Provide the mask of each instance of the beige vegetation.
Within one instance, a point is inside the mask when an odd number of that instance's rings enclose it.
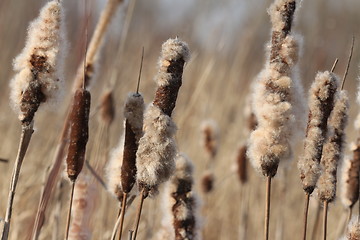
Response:
[[[340,59],[333,73],[342,77],[346,67],[352,36],[356,36],[354,50],[344,89],[348,92],[349,106],[348,124],[344,136],[342,130],[337,130],[345,121],[330,114],[328,135],[334,134],[323,146],[327,154],[320,159],[316,171],[329,167],[328,174],[319,178],[326,188],[316,190],[322,201],[329,202],[327,221],[327,239],[359,239],[359,231],[357,194],[350,191],[358,188],[359,163],[346,161],[337,177],[343,172],[349,174],[338,182],[333,174],[336,169],[327,158],[342,162],[341,156],[346,155],[350,159],[359,159],[359,129],[354,127],[355,117],[360,110],[360,106],[356,103],[360,58],[359,2],[353,0],[305,1],[298,3],[290,34],[281,39],[283,47],[278,54],[287,62],[286,71],[275,72],[284,67],[276,63],[267,63],[268,43],[271,31],[278,31],[276,9],[272,8],[273,19],[269,17],[267,10],[273,1],[210,1],[206,0],[182,1],[109,0],[113,7],[106,8],[106,1],[95,0],[87,1],[87,11],[83,1],[62,0],[63,11],[54,11],[53,19],[64,18],[64,34],[58,36],[59,23],[48,20],[46,30],[51,37],[44,37],[37,24],[42,20],[33,21],[28,31],[32,36],[26,42],[29,23],[35,19],[47,1],[0,0],[0,130],[3,137],[0,146],[0,220],[5,218],[10,180],[16,157],[22,125],[30,125],[31,119],[23,116],[34,114],[34,132],[22,166],[14,200],[9,239],[30,239],[41,194],[58,151],[59,141],[68,110],[73,102],[73,87],[83,87],[83,62],[85,42],[91,42],[96,28],[100,38],[90,44],[88,51],[85,87],[91,92],[91,105],[89,121],[89,138],[86,148],[86,161],[76,183],[69,239],[110,239],[119,211],[122,195],[117,192],[123,188],[121,164],[125,132],[124,120],[130,124],[141,124],[135,118],[143,114],[129,115],[140,103],[129,106],[130,99],[137,97],[136,93],[142,47],[145,51],[139,91],[145,101],[144,136],[138,126],[132,129],[140,143],[138,175],[142,187],[159,194],[144,199],[137,239],[167,239],[171,238],[182,239],[262,239],[264,234],[265,178],[249,165],[236,166],[237,162],[244,162],[245,144],[255,126],[252,111],[269,114],[260,123],[258,131],[265,127],[267,117],[274,118],[260,97],[254,105],[258,109],[251,109],[247,98],[252,90],[251,84],[265,66],[267,72],[260,76],[280,77],[287,100],[298,112],[286,112],[287,116],[271,126],[283,125],[288,118],[292,121],[284,128],[271,133],[269,139],[278,137],[277,131],[301,130],[299,144],[293,145],[290,134],[278,140],[286,147],[280,149],[281,161],[272,182],[269,239],[301,239],[303,230],[304,192],[296,162],[304,154],[303,145],[305,131],[300,123],[308,118],[306,110],[298,110],[302,103],[307,101],[310,87],[319,71],[332,75],[329,71],[335,59]],[[71,184],[66,175],[65,158],[60,155],[61,169],[49,201],[39,239],[64,239]],[[35,76],[46,95],[36,103],[36,110],[24,112],[18,105],[24,103],[19,98],[25,90],[15,83],[16,79],[28,80]],[[167,68],[178,60],[178,54],[182,56],[181,65],[185,62],[181,87],[169,105],[160,100],[171,81]],[[129,230],[134,228],[139,197],[134,200],[130,196],[139,193],[136,183],[128,196],[122,239],[127,239]],[[312,239],[319,199],[312,193],[309,211],[307,239]],[[48,49],[48,62],[45,68],[29,69],[30,56],[42,56]],[[210,126],[216,126],[214,139],[204,143],[203,122],[212,118]],[[305,98],[284,85],[290,76],[303,85]],[[205,194],[202,190],[202,176],[211,174],[212,191]],[[107,29],[107,19],[103,19],[104,29],[96,27],[102,9],[108,9],[110,24]],[[343,114],[347,108],[345,92],[340,92],[335,98],[341,100],[343,105],[334,106]],[[330,144],[346,135],[342,154],[337,153],[341,147]],[[107,175],[114,182],[104,187],[94,176],[94,170],[107,185]],[[322,239],[321,216],[320,223],[313,239]],[[345,236],[345,224],[349,218],[349,208],[354,214]],[[172,158],[179,157],[174,149],[187,154],[174,163]],[[171,145],[171,153],[163,148],[158,142]],[[113,98],[115,114],[110,106],[102,107]],[[66,49],[61,49],[57,57],[59,42],[65,43]],[[176,222],[177,231],[171,232],[171,221]],[[144,166],[149,160],[154,161],[151,169]],[[179,182],[184,182],[187,189],[179,189]],[[40,17],[44,19],[50,16],[44,11]],[[113,154],[114,168],[108,162]],[[65,55],[63,71],[59,65]],[[336,190],[328,185],[337,182]],[[63,86],[62,94],[54,93]],[[56,7],[60,4],[55,0],[51,4]],[[163,131],[164,135],[157,135],[158,130]],[[104,36],[105,44],[99,47]],[[154,150],[155,145],[158,155],[148,149]],[[166,194],[171,196],[166,204]],[[0,221],[0,230],[5,222]]]

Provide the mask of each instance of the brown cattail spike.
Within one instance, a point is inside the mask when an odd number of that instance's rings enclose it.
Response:
[[[109,90],[105,92],[101,99],[100,111],[101,116],[101,120],[108,126],[110,126],[114,119],[115,115],[115,109],[113,95],[113,91],[111,90]]]
[[[181,41],[177,38],[173,39],[170,39],[163,44],[162,49],[162,56],[159,61],[159,72],[156,78],[159,86],[156,92],[153,104],[158,107],[167,115],[171,117],[172,112],[175,107],[177,97],[179,89],[182,84],[182,77],[184,65],[189,57],[189,52],[187,44]]]
[[[203,175],[201,180],[201,184],[202,190],[204,193],[208,193],[212,191],[214,186],[214,175],[211,171],[207,170]]]
[[[121,169],[121,183],[122,189],[125,193],[129,193],[135,183],[136,179],[135,180],[136,172],[136,154],[138,146],[135,135],[131,128],[130,124],[128,120],[126,120],[125,125],[125,139],[124,150],[123,163]]]
[[[82,169],[84,162],[85,158],[86,146],[88,139],[88,123],[89,117],[91,96],[89,91],[81,88],[76,91],[74,97],[73,104],[70,111],[70,128],[69,132],[70,140],[68,151],[66,159],[67,165],[67,170],[68,176],[71,181],[75,181],[77,177],[80,173]]]
[[[247,147],[246,145],[242,145],[238,150],[237,159],[237,171],[239,179],[242,184],[244,184],[246,183],[248,179],[247,172],[247,157],[246,155]]]

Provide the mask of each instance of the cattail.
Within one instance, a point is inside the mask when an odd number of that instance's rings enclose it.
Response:
[[[203,192],[204,193],[206,194],[211,192],[213,190],[215,177],[214,176],[213,172],[209,170],[206,170],[201,179],[201,188]]]
[[[318,195],[320,200],[330,202],[334,200],[336,192],[337,168],[339,161],[341,161],[342,157],[343,148],[345,140],[345,132],[344,132],[348,117],[348,111],[349,105],[347,93],[343,89],[339,94],[339,95],[335,102],[334,108],[329,118],[328,124],[331,130],[327,140],[324,146],[321,161],[322,173],[318,180],[317,186],[318,190]]]
[[[88,139],[88,126],[90,107],[90,103],[91,97],[90,92],[86,90],[81,88],[76,91],[74,97],[73,104],[70,111],[70,124],[69,135],[70,141],[67,155],[66,159],[67,165],[67,171],[69,179],[74,182],[80,173],[82,169],[85,159],[86,146]]]
[[[237,171],[238,177],[241,183],[244,184],[246,183],[248,179],[247,172],[247,160],[248,162],[246,155],[247,146],[245,145],[241,145],[238,149],[237,158],[236,156],[237,167]]]
[[[302,181],[304,191],[309,194],[313,192],[320,173],[320,167],[319,165],[327,132],[327,122],[334,105],[334,98],[336,90],[337,89],[339,80],[333,73],[326,71],[327,72],[318,73],[313,84],[312,85],[309,94],[309,115],[305,141],[304,146],[304,155],[298,160],[298,167],[300,171],[300,177]]]
[[[358,220],[358,216],[354,217],[353,218],[349,224],[348,227],[348,232],[346,238],[348,240],[359,240],[360,238],[360,224]]]
[[[177,240],[200,239],[199,226],[197,211],[197,197],[193,190],[193,166],[190,160],[183,154],[178,154],[176,161],[176,167],[175,174],[170,179],[166,186],[164,198],[165,202],[163,206],[167,206],[167,210],[166,214],[170,214],[168,218],[166,218],[168,223],[172,223],[174,234],[172,238]]]
[[[113,95],[113,91],[111,90],[107,90],[102,96],[100,102],[101,102],[100,107],[100,119],[108,126],[110,126],[113,121],[115,117],[115,109]]]
[[[65,50],[60,47],[63,40],[63,13],[61,3],[54,0],[47,3],[42,9],[38,18],[33,21],[29,27],[27,39],[25,47],[20,54],[14,61],[14,69],[17,73],[11,81],[10,85],[11,89],[11,94],[10,98],[14,109],[19,115],[20,120],[24,125],[29,125],[33,118],[41,103],[45,102],[54,103],[59,98],[62,82],[60,75],[62,71],[62,54]]]
[[[135,93],[128,96],[125,107],[125,119],[126,117],[125,126],[125,135],[124,150],[123,163],[121,169],[121,183],[122,189],[125,193],[129,193],[135,183],[136,171],[136,153],[138,149],[139,140],[143,134],[142,130],[143,120],[144,102],[143,97],[139,94]]]
[[[38,18],[33,21],[29,27],[27,39],[25,47],[13,63],[14,69],[17,73],[10,83],[11,90],[10,99],[13,109],[18,113],[18,117],[22,124],[22,132],[20,140],[19,149],[12,174],[3,231],[1,237],[2,240],[7,240],[9,235],[13,201],[14,201],[15,193],[22,163],[32,136],[33,130],[33,119],[41,103],[46,102],[51,103],[55,103],[61,89],[60,72],[61,74],[61,54],[63,51],[60,46],[63,41],[62,7],[60,2],[55,0],[46,4],[41,10]]]
[[[353,150],[354,153],[353,158],[345,158],[343,164],[342,168],[341,181],[341,201],[343,205],[347,208],[352,208],[358,200],[359,196],[359,183],[360,161],[360,144],[358,143]]]
[[[171,120],[171,115],[175,105],[179,89],[182,83],[182,76],[184,64],[189,58],[189,50],[187,44],[177,38],[167,40],[163,45],[161,55],[159,62],[159,69],[156,78],[158,86],[153,103],[147,107],[144,117],[144,135],[140,140],[137,155],[137,181],[140,188],[152,193],[156,193],[158,185],[168,180],[175,168],[174,160],[176,153],[176,146],[174,138],[176,130],[175,123]]]
[[[94,199],[95,199],[96,189],[95,185],[90,182],[90,177],[85,175],[80,177],[79,178],[76,185],[74,195],[72,217],[72,221],[70,226],[69,235],[69,240],[84,240],[91,239],[91,231],[92,227],[90,226],[91,216],[95,206]]]
[[[136,239],[144,198],[150,195],[154,196],[158,191],[158,186],[162,183],[168,180],[175,170],[175,164],[174,160],[177,152],[175,140],[176,124],[171,120],[171,115],[175,106],[179,89],[182,84],[182,75],[185,62],[188,61],[190,56],[188,45],[177,38],[167,40],[162,46],[161,56],[158,63],[158,72],[155,78],[158,86],[153,103],[148,106],[144,115],[143,129],[144,133],[139,142],[136,165],[137,171],[137,183],[142,192],[137,215],[133,240],[137,240]]]
[[[201,128],[203,135],[203,139],[202,143],[204,147],[210,158],[211,159],[213,159],[216,155],[218,148],[218,137],[219,133],[217,125],[215,121],[211,120],[207,120],[202,123]]]
[[[295,114],[298,114],[293,107],[293,96],[300,90],[295,88],[301,84],[295,84],[296,79],[291,79],[291,69],[297,61],[298,47],[297,41],[290,33],[295,6],[295,0],[276,0],[269,10],[272,23],[272,37],[270,49],[270,58],[264,69],[257,78],[254,87],[253,101],[252,102],[255,115],[258,122],[258,127],[251,134],[249,142],[248,155],[254,167],[265,176],[273,177],[276,174],[280,159],[289,159],[292,153],[291,146],[293,141],[294,129],[296,129],[295,118]]]
[[[271,20],[272,26],[271,43],[268,52],[269,58],[263,70],[259,75],[254,84],[252,104],[258,124],[257,128],[251,133],[248,145],[247,154],[254,168],[267,177],[266,188],[266,197],[264,234],[264,238],[267,240],[269,236],[270,202],[271,180],[276,174],[280,160],[292,159],[292,151],[297,131],[301,130],[301,125],[297,119],[302,119],[299,104],[295,103],[295,97],[301,95],[301,85],[297,78],[292,78],[292,70],[298,61],[299,49],[299,45],[297,39],[291,35],[292,22],[296,7],[296,0],[275,0],[268,10]]]

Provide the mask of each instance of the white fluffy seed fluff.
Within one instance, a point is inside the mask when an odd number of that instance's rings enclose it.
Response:
[[[354,216],[350,222],[349,223],[347,228],[347,232],[346,239],[349,240],[359,240],[360,238],[360,223],[358,221],[358,216]]]
[[[158,86],[161,86],[168,85],[172,78],[171,73],[168,73],[167,70],[168,67],[172,61],[175,61],[181,58],[186,62],[190,59],[190,51],[188,45],[184,42],[177,38],[173,38],[175,39],[169,39],[165,42],[164,42],[162,46],[161,57],[158,62],[158,72],[155,78],[156,83],[157,82]]]
[[[254,168],[266,176],[273,177],[276,173],[280,160],[287,160],[292,158],[292,147],[296,139],[296,131],[300,131],[303,124],[299,124],[296,119],[302,119],[301,117],[303,107],[294,103],[295,97],[302,96],[302,88],[299,79],[292,77],[293,72],[293,68],[297,62],[299,52],[297,39],[290,34],[292,17],[295,9],[295,5],[294,1],[288,0],[278,0],[270,7],[269,12],[272,23],[272,40],[269,49],[269,60],[264,69],[258,76],[253,86],[252,106],[259,126],[251,133],[249,141],[247,154]]]
[[[97,191],[95,185],[91,183],[90,176],[81,175],[77,180],[75,187],[73,203],[72,210],[72,219],[69,232],[69,240],[90,240],[92,236],[91,231],[92,227],[90,222],[92,218],[92,214],[94,210],[95,205],[94,198],[95,200],[95,195]]]
[[[27,40],[25,47],[20,54],[15,59],[13,64],[14,69],[17,73],[10,82],[11,94],[10,98],[14,109],[19,115],[21,122],[24,118],[24,107],[27,108],[24,104],[23,95],[29,88],[30,84],[36,84],[40,86],[44,98],[39,102],[45,102],[53,104],[57,102],[61,94],[62,86],[63,82],[61,78],[64,53],[63,11],[60,1],[53,0],[49,2],[41,9],[39,17],[29,24]]]
[[[320,165],[319,165],[321,158],[322,150],[325,140],[327,128],[327,119],[332,109],[334,95],[338,85],[339,80],[333,73],[327,72],[321,72],[317,74],[313,83],[309,91],[309,116],[305,140],[304,143],[304,154],[298,159],[298,167],[304,190],[309,193],[313,191],[320,174]]]
[[[121,186],[121,168],[123,160],[124,142],[124,133],[121,137],[119,142],[117,148],[113,149],[111,153],[110,158],[106,166],[107,187],[111,194],[112,194],[119,199],[121,199],[123,194],[123,192]]]
[[[137,140],[138,142],[141,137],[142,137],[143,131],[142,132],[143,124],[143,118],[145,105],[144,104],[144,100],[141,94],[137,93],[130,93],[127,98],[126,101],[125,105],[124,114],[125,118],[128,120],[132,130],[134,133]]]
[[[175,170],[175,166],[174,159],[176,155],[177,149],[174,137],[177,127],[170,117],[163,113],[157,106],[150,104],[145,111],[144,120],[144,127],[143,125],[144,134],[142,138],[140,139],[137,154],[137,160],[136,164],[137,170],[137,181],[140,186],[144,186],[149,190],[153,190],[155,194],[158,186],[158,185],[168,180]]]
[[[197,240],[201,239],[200,228],[200,220],[198,212],[199,202],[198,197],[192,188],[193,184],[193,165],[190,159],[184,154],[178,154],[176,158],[176,167],[175,174],[171,177],[169,182],[166,183],[163,195],[163,210],[162,231],[158,233],[165,234],[172,237],[167,239],[190,240]]]
[[[330,131],[329,131],[327,140],[323,148],[321,161],[320,164],[322,171],[317,183],[317,190],[318,196],[321,201],[325,201],[330,202],[334,200],[336,192],[337,172],[338,165],[341,160],[342,162],[343,152],[343,148],[345,141],[345,128],[347,124],[348,116],[348,111],[349,105],[347,93],[346,91],[342,90],[336,98],[334,108],[330,116],[328,123]]]

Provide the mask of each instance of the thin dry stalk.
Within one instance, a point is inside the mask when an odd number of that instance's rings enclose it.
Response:
[[[75,185],[75,181],[76,180],[72,181],[71,191],[69,205],[67,218],[66,227],[65,236],[65,240],[68,240],[70,225],[71,217],[71,213],[73,200]]]
[[[270,208],[271,190],[271,181],[272,177],[270,176],[267,177],[266,186],[266,200],[265,213],[265,217],[264,234],[264,239],[267,240],[269,239],[269,231],[270,213]]]
[[[132,240],[136,240],[138,229],[140,221],[141,214],[144,200],[145,198],[145,189],[142,189],[142,190],[140,194],[140,198],[139,202],[140,200],[138,207],[136,215],[136,219],[135,224],[133,238]]]
[[[22,126],[22,130],[19,147],[14,167],[11,179],[7,206],[6,213],[4,221],[4,225],[2,235],[2,240],[7,240],[9,235],[11,218],[12,214],[13,200],[14,202],[15,192],[20,173],[21,166],[23,161],[33,133],[33,125],[32,123],[29,125],[24,125]]]
[[[307,193],[305,195],[306,197],[305,202],[304,215],[303,236],[303,240],[306,240],[307,228],[308,212],[309,207],[310,195],[311,194]]]
[[[121,240],[122,236],[122,232],[123,228],[124,219],[126,208],[127,194],[128,193],[124,192],[123,197],[121,208],[120,218],[119,235],[119,240]]]
[[[319,203],[316,207],[315,220],[313,225],[314,225],[313,229],[312,230],[311,239],[316,239],[316,238],[318,231],[320,223],[320,216],[321,210],[320,205]]]
[[[323,216],[323,240],[326,240],[327,234],[327,223],[328,207],[328,202],[326,201],[324,201]]]

